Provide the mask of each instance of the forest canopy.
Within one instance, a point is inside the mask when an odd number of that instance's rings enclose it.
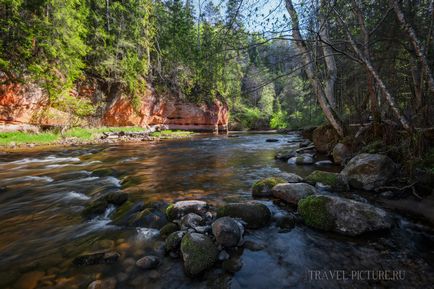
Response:
[[[209,103],[218,98],[229,104],[231,112],[231,122],[234,128],[295,128],[319,124],[327,120],[341,136],[346,135],[351,124],[389,120],[408,131],[432,126],[434,83],[432,70],[434,66],[433,1],[400,1],[396,0],[368,1],[355,0],[347,1],[294,1],[230,0],[222,1],[82,0],[55,1],[51,0],[0,0],[0,69],[3,82],[33,81],[42,86],[50,96],[51,106],[74,108],[77,114],[92,114],[95,108],[89,101],[72,97],[69,92],[79,82],[94,79],[109,89],[119,89],[129,96],[133,104],[139,105],[140,95],[149,83],[161,94],[169,93],[187,101],[198,103]]]

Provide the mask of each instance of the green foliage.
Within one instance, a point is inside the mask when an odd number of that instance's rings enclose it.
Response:
[[[52,132],[38,133],[15,132],[6,132],[4,133],[0,133],[0,145],[9,145],[13,143],[16,144],[23,144],[30,143],[41,144],[45,144],[55,142],[59,140],[60,136],[57,134]]]
[[[274,113],[273,113],[271,117],[270,124],[270,128],[275,129],[284,129],[288,127],[288,117],[286,112],[282,111],[278,111]]]
[[[285,183],[288,182],[284,179],[280,177],[269,177],[255,182],[252,188],[252,195],[260,197],[261,196],[267,196],[271,195],[271,189],[276,185],[281,183]]]

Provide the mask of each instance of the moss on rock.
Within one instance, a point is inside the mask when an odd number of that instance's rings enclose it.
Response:
[[[217,259],[218,251],[217,247],[213,242],[208,236],[196,233],[189,233],[184,236],[181,243],[181,250],[183,257],[184,263],[184,267],[187,274],[191,276],[195,276],[199,274],[213,266]]]
[[[178,229],[178,225],[174,223],[171,222],[167,224],[160,229],[160,235],[164,237],[168,236],[172,233],[177,231]]]
[[[328,211],[327,204],[330,201],[324,196],[320,196],[309,196],[299,201],[298,206],[298,211],[301,216],[306,224],[315,228],[323,230],[328,231],[332,230],[334,226],[334,219]]]
[[[271,189],[276,185],[281,183],[285,183],[287,182],[284,178],[280,177],[267,177],[269,178],[262,179],[254,183],[254,184],[252,188],[252,196],[257,197],[264,197],[271,196],[272,194]]]

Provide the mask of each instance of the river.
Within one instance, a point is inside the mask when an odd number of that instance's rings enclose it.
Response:
[[[129,200],[142,200],[147,204],[158,202],[165,203],[187,199],[200,199],[217,206],[230,202],[252,199],[250,189],[255,180],[282,172],[290,172],[305,176],[316,169],[339,171],[337,166],[297,166],[274,160],[275,153],[280,150],[295,147],[302,138],[298,135],[241,134],[236,137],[202,135],[191,139],[151,143],[55,148],[18,153],[0,154],[0,288],[16,288],[38,279],[37,288],[85,288],[95,279],[116,278],[117,288],[355,288],[434,288],[434,232],[431,228],[394,214],[395,225],[391,232],[360,238],[350,238],[322,232],[300,225],[291,230],[282,231],[273,224],[260,230],[248,231],[245,238],[263,245],[263,249],[258,251],[244,250],[241,255],[242,269],[233,275],[216,268],[199,279],[190,279],[184,275],[181,261],[165,256],[156,272],[143,272],[134,267],[134,262],[143,255],[153,253],[162,255],[162,241],[157,238],[155,230],[143,228],[122,228],[110,223],[111,210],[92,220],[84,220],[80,213],[88,202],[107,192],[122,190],[129,193]],[[388,281],[327,278],[312,278],[312,270],[343,270],[347,272],[373,270],[400,270],[405,272],[404,280]],[[117,264],[74,267],[71,260],[82,253],[109,247],[122,254]],[[274,212],[285,212],[287,208],[269,200],[260,200]],[[278,142],[264,142],[269,137],[278,138]],[[366,196],[352,196],[366,201]]]

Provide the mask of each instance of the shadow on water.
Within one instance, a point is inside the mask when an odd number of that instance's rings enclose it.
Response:
[[[117,288],[431,288],[434,283],[433,266],[433,230],[397,217],[395,228],[389,234],[353,239],[316,231],[300,225],[289,231],[282,231],[273,224],[266,228],[247,232],[246,239],[265,245],[258,251],[244,250],[240,256],[243,266],[239,272],[231,275],[217,268],[194,280],[185,277],[181,261],[164,257],[157,272],[143,272],[134,267],[135,261],[146,254],[162,254],[163,244],[152,229],[121,228],[110,224],[109,213],[89,221],[83,220],[80,214],[86,204],[107,192],[122,190],[129,193],[131,199],[152,203],[158,201],[170,202],[185,199],[202,199],[214,205],[220,205],[229,202],[251,199],[250,189],[255,180],[282,172],[292,172],[304,176],[316,169],[339,171],[339,166],[296,166],[273,160],[276,151],[298,147],[298,135],[273,135],[279,142],[265,143],[271,135],[259,134],[254,135],[244,134],[237,137],[202,136],[194,139],[151,143],[58,149],[0,156],[0,272],[0,288],[34,272],[43,272],[37,288],[86,288],[91,281],[100,278],[117,278]],[[397,281],[353,280],[312,280],[309,270],[340,270],[406,270],[405,280]],[[71,266],[71,259],[81,253],[104,248],[121,252],[120,262],[112,265],[97,265],[83,268]],[[261,200],[274,212],[286,210],[267,200]]]

